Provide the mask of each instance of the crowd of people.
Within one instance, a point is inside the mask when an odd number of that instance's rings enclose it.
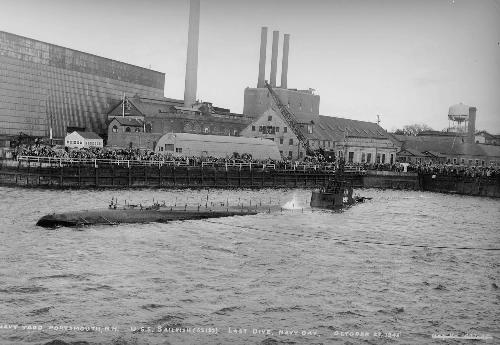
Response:
[[[20,145],[14,154],[14,158],[24,156],[46,157],[81,160],[87,159],[108,160],[116,161],[121,160],[140,162],[172,162],[192,166],[199,166],[205,164],[216,166],[247,164],[273,166],[277,169],[288,169],[292,167],[305,167],[319,169],[332,167],[335,163],[320,155],[312,156],[307,156],[299,162],[284,158],[280,160],[261,160],[253,159],[250,154],[234,154],[230,157],[196,156],[187,157],[170,153],[160,153],[149,150],[127,148],[125,149],[91,148],[71,149],[40,144],[33,145]],[[360,171],[375,170],[379,171],[414,172],[441,175],[475,177],[481,176],[490,177],[500,176],[500,168],[491,166],[469,166],[446,164],[420,164],[395,162],[394,164],[370,163],[347,163],[345,168]]]

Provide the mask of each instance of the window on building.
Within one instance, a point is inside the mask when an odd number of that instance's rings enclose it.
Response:
[[[464,165],[465,165],[465,159],[463,158],[461,158],[461,164]]]
[[[453,164],[455,164],[456,166],[457,162],[457,158],[453,158]]]
[[[289,141],[289,145],[293,145],[293,138],[290,138]]]
[[[252,131],[255,131],[256,127],[255,129],[255,126],[252,126]]]
[[[376,162],[377,164],[381,162],[381,157],[380,153],[377,153],[376,158]]]
[[[303,151],[300,151],[299,154],[299,158],[303,158]]]
[[[118,128],[115,124],[112,128],[112,132],[116,133],[118,130]]]
[[[126,127],[125,130],[125,132],[131,132],[131,128],[130,127]]]
[[[479,165],[479,160],[477,159],[476,158],[475,163],[476,166]]]
[[[292,158],[293,152],[291,151],[288,152],[288,157],[291,158]]]
[[[366,162],[367,163],[371,163],[372,154],[371,153],[367,153]]]
[[[152,124],[150,123],[148,123],[145,125],[145,129],[147,133],[151,133],[152,131]]]
[[[165,144],[165,151],[172,151],[173,153],[174,149],[174,144]]]
[[[136,127],[135,130],[135,132],[140,132],[140,128],[138,127]]]
[[[354,159],[354,152],[348,152],[348,161],[349,163],[353,163]]]
[[[177,148],[175,149],[176,153],[182,153],[182,148]]]
[[[361,163],[365,163],[366,160],[366,156],[365,152],[362,152],[361,157]]]
[[[275,132],[279,132],[279,127],[275,127]]]
[[[483,160],[482,159],[481,164],[484,168],[485,164],[485,161]]]
[[[280,139],[279,143],[282,144],[283,144],[284,140],[285,139],[281,138]]]
[[[394,154],[391,153],[390,156],[390,164],[394,164]]]
[[[272,115],[268,116],[268,121],[272,121],[272,116],[270,116]]]
[[[283,130],[284,133],[287,133],[287,127],[284,127]]]
[[[386,155],[384,154],[382,154],[382,164],[385,164]]]

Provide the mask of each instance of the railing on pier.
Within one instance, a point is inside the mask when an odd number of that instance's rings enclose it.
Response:
[[[281,164],[273,164],[250,162],[226,162],[210,161],[198,162],[189,159],[183,160],[136,160],[114,159],[81,158],[59,157],[29,156],[23,155],[17,157],[18,162],[23,162],[34,163],[38,166],[57,166],[90,165],[96,167],[100,165],[135,166],[155,166],[159,167],[166,166],[183,167],[196,166],[216,168],[222,168],[226,170],[280,170],[301,172],[299,171],[335,172],[335,164],[316,164],[300,162],[292,162]],[[362,174],[366,174],[366,170],[362,167],[358,166],[345,166],[344,173]]]

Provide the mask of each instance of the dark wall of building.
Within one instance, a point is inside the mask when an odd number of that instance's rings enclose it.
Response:
[[[66,133],[66,126],[83,127],[101,134],[106,133],[106,113],[111,104],[122,98],[123,93],[130,95],[138,94],[153,97],[163,97],[165,75],[159,72],[50,44],[0,31],[0,137],[16,136],[21,132],[35,136],[48,136],[50,126],[55,137],[63,137]]]
[[[241,131],[250,123],[251,119],[244,117],[221,116],[221,117],[206,115],[174,114],[164,114],[156,116],[146,116],[144,120],[146,129],[151,129],[151,133],[143,132],[142,127],[137,133],[132,128],[130,132],[126,132],[120,125],[117,132],[113,132],[111,124],[108,128],[107,146],[130,147],[131,143],[133,148],[143,148],[154,149],[157,140],[166,133],[184,133],[239,136]]]

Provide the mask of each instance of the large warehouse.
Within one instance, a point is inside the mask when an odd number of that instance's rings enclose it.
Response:
[[[51,127],[55,138],[63,138],[68,128],[93,131],[101,135],[106,133],[106,114],[111,104],[122,98],[123,94],[130,95],[138,94],[147,97],[163,97],[164,92],[165,74],[159,72],[74,50],[0,31],[0,140],[15,137],[22,133],[33,136],[49,136]]]

